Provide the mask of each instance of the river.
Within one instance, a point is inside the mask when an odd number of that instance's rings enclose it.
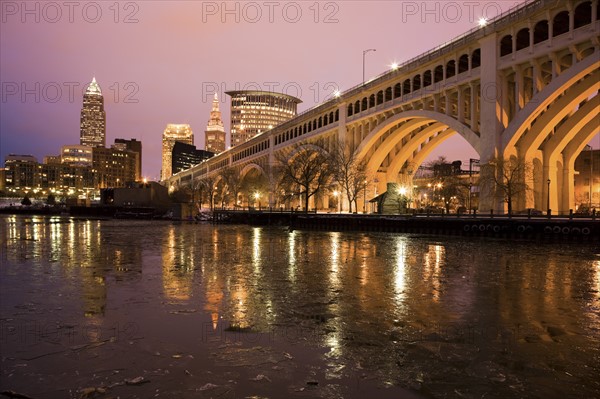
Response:
[[[384,233],[355,233],[292,231],[282,228],[145,221],[91,220],[57,217],[1,216],[0,221],[0,350],[1,354],[0,391],[11,391],[34,398],[210,398],[296,398],[527,398],[600,397],[600,248],[573,244],[566,245]]]

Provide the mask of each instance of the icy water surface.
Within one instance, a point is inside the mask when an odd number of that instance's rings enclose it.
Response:
[[[4,217],[0,219],[1,254],[0,279],[0,391],[11,391],[34,398],[422,398],[539,398],[600,398],[600,249],[586,246],[449,238],[380,233],[339,233],[291,231],[285,229],[143,221],[92,221],[55,217]]]

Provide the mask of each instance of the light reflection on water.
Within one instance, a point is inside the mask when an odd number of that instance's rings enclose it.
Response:
[[[395,256],[396,258],[396,262],[394,271],[395,295],[396,305],[400,310],[404,307],[405,293],[404,293],[407,282],[406,279],[406,237],[396,237],[396,252]]]
[[[558,253],[543,253],[527,255],[527,247],[510,249],[513,254],[501,251],[500,244],[484,244],[484,250],[462,243],[452,242],[450,246],[424,239],[416,240],[406,236],[378,235],[287,231],[258,228],[224,228],[207,226],[168,225],[148,226],[132,231],[115,222],[79,221],[55,217],[49,218],[36,217],[28,218],[6,217],[3,222],[8,260],[15,263],[34,257],[35,265],[59,262],[61,269],[56,272],[69,274],[71,268],[95,269],[93,273],[81,272],[71,278],[88,278],[88,286],[104,287],[106,274],[127,272],[144,266],[143,248],[148,255],[158,252],[162,259],[163,297],[180,302],[189,301],[197,290],[205,291],[206,307],[216,314],[232,312],[233,321],[243,324],[254,324],[253,315],[271,313],[261,311],[259,307],[275,308],[281,306],[273,293],[283,291],[296,297],[307,292],[314,292],[330,299],[341,291],[355,295],[360,308],[369,309],[375,301],[379,307],[401,315],[410,307],[417,307],[418,294],[431,306],[455,310],[451,301],[462,301],[469,306],[474,306],[468,295],[473,295],[474,280],[479,275],[487,275],[498,280],[501,300],[512,298],[520,303],[518,311],[527,317],[557,307],[576,294],[584,283],[598,297],[600,289],[600,261],[593,259],[573,259]],[[192,236],[188,234],[190,229],[203,230]],[[260,289],[260,301],[252,299]],[[144,239],[140,246],[136,242],[142,235]],[[581,279],[587,268],[588,278]],[[339,302],[334,309],[344,309]],[[533,301],[530,290],[535,292]]]
[[[580,348],[596,347],[600,339],[600,261],[591,249],[549,246],[536,248],[531,245],[489,241],[465,242],[460,240],[388,234],[289,231],[285,229],[232,226],[113,221],[88,221],[58,218],[37,218],[7,217],[0,222],[4,238],[2,275],[31,274],[36,286],[63,292],[77,309],[77,314],[98,326],[121,311],[117,305],[106,311],[109,298],[116,302],[125,290],[135,289],[142,296],[159,299],[158,314],[167,313],[177,306],[209,320],[213,331],[231,326],[268,333],[280,326],[301,326],[310,332],[300,342],[325,349],[327,358],[335,363],[360,368],[374,367],[382,380],[391,381],[398,376],[397,356],[407,349],[401,346],[433,333],[443,336],[438,327],[477,328],[499,331],[519,326],[525,331],[512,342],[514,353],[527,349],[527,356],[559,355],[566,349],[550,345],[555,343],[546,330],[549,325],[567,331],[560,339],[571,340]],[[492,354],[504,350],[495,335],[489,340],[474,343]],[[540,336],[541,349],[532,354],[524,340],[526,336]],[[156,290],[150,277],[155,269],[161,286]],[[577,359],[561,354],[566,367]],[[2,313],[10,315],[13,310],[2,303]],[[446,336],[448,342],[458,337]]]
[[[596,294],[597,298],[600,298],[600,260],[598,260],[594,262],[594,264],[596,271],[596,279],[595,277],[596,283]]]

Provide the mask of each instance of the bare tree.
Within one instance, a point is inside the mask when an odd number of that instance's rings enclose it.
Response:
[[[514,200],[519,196],[524,194],[531,189],[527,182],[532,180],[533,169],[531,163],[513,158],[507,159],[501,157],[497,157],[490,160],[488,163],[481,166],[480,181],[480,186],[490,185],[494,188],[497,196],[507,203],[508,209],[508,214],[512,213]]]
[[[191,201],[196,207],[198,212],[200,212],[202,207],[203,198],[207,190],[205,186],[201,180],[193,180],[191,183],[189,188],[191,192]]]
[[[200,183],[204,188],[204,192],[205,192],[208,199],[210,209],[213,210],[214,208],[214,200],[215,192],[214,188],[216,180],[216,178],[211,176],[208,176],[201,179],[200,178]]]
[[[222,194],[222,206],[225,202],[229,202],[233,204],[233,207],[237,207],[238,195],[241,189],[241,181],[239,173],[233,168],[227,168],[222,174],[225,184],[223,188],[224,192]]]
[[[340,186],[343,192],[345,192],[349,203],[349,212],[352,213],[352,204],[355,203],[355,209],[357,209],[357,199],[362,192],[366,187],[367,174],[366,169],[366,162],[358,160],[355,153],[350,150],[345,148],[341,142],[337,142],[329,154],[329,161],[333,178]]]
[[[269,206],[279,206],[280,192],[283,190],[282,183],[283,168],[279,165],[269,165],[267,169],[267,182],[269,194]]]
[[[317,145],[295,145],[290,154],[286,155],[279,153],[276,156],[282,167],[282,185],[292,192],[297,190],[298,194],[303,196],[304,204],[304,209],[308,210],[309,199],[323,191],[331,176],[331,170],[328,163],[329,160],[322,147]]]

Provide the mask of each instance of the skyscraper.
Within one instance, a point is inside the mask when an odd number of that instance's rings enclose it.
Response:
[[[164,180],[168,178],[172,175],[172,152],[175,142],[180,142],[193,145],[194,143],[194,137],[190,125],[186,124],[168,124],[163,134],[162,141],[162,159],[161,180]]]
[[[244,143],[255,136],[269,130],[282,123],[294,117],[297,111],[297,104],[301,103],[300,99],[286,94],[263,91],[231,91],[225,93],[231,96],[231,147]]]
[[[217,93],[215,93],[209,120],[205,132],[205,147],[207,151],[217,154],[225,150],[225,132],[223,123],[221,117],[221,113],[219,109],[219,105]]]
[[[142,143],[134,138],[129,140],[118,138],[116,138],[113,147],[119,149],[123,151],[129,151],[133,152],[137,154],[136,163],[136,181],[142,181]]]
[[[102,93],[100,88],[94,77],[92,81],[87,88],[83,98],[83,105],[80,117],[80,144],[92,147],[105,147],[106,141],[106,117],[104,109],[104,103]]]

